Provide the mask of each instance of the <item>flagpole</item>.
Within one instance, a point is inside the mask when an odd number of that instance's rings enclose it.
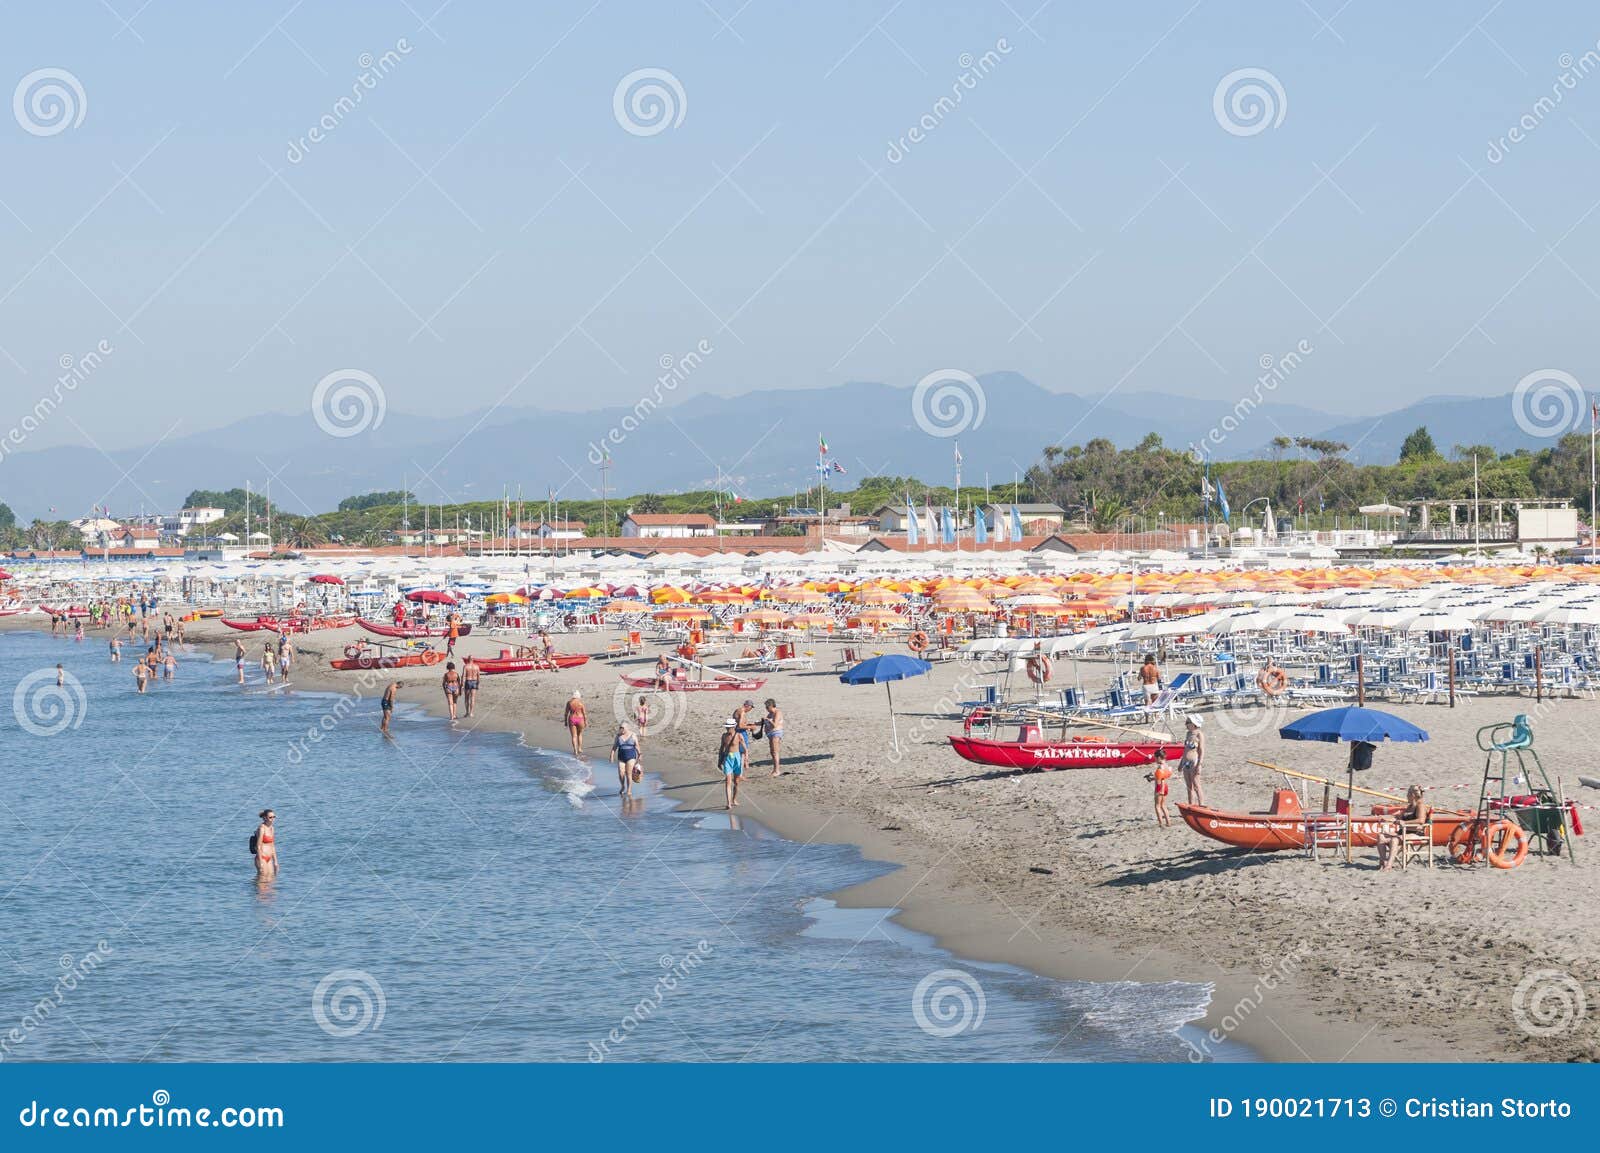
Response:
[[[1591,540],[1590,563],[1594,565],[1596,554],[1596,542],[1595,537],[1596,525],[1596,426],[1600,419],[1600,401],[1591,404],[1591,435],[1590,439],[1591,475]]]

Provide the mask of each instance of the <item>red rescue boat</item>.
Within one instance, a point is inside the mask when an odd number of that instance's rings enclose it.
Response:
[[[248,621],[241,621],[222,617],[220,619],[222,624],[230,628],[240,631],[260,631],[266,627],[262,620]]]
[[[398,626],[379,623],[366,618],[357,618],[355,622],[368,631],[381,636],[403,639],[414,639],[449,636],[449,626],[407,625]],[[471,631],[472,625],[464,622],[458,625],[457,636],[467,636]]]
[[[393,669],[435,665],[445,661],[445,653],[426,648],[412,651],[392,650],[383,645],[369,650],[363,643],[346,646],[344,658],[330,660],[330,666],[337,670],[346,671],[380,669]]]
[[[554,671],[581,666],[590,660],[589,654],[555,654],[550,657],[532,655],[477,659],[475,664],[486,675],[534,671]]]
[[[67,608],[54,608],[42,604],[38,606],[39,610],[53,617],[82,618],[87,617],[91,614],[88,609],[80,606],[75,606]]]
[[[1342,814],[1304,812],[1293,789],[1281,788],[1276,790],[1271,808],[1264,812],[1230,812],[1209,807],[1178,804],[1178,811],[1187,824],[1198,833],[1232,846],[1261,851],[1306,848],[1309,827],[1319,819],[1338,820]],[[1355,847],[1375,847],[1382,824],[1394,821],[1392,812],[1351,815],[1350,842]],[[1474,819],[1475,813],[1434,809],[1432,823],[1433,841],[1436,846],[1446,845],[1458,826]],[[1387,810],[1394,806],[1379,806]]]
[[[970,762],[992,766],[1046,771],[1067,768],[1140,766],[1181,757],[1183,750],[1182,742],[1174,743],[1081,737],[1058,741],[1004,741],[953,735],[948,738],[956,753]]]

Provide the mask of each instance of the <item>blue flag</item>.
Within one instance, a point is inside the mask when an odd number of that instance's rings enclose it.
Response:
[[[907,545],[917,545],[919,541],[917,515],[907,495],[906,502],[907,526]]]
[[[955,544],[955,529],[952,515],[948,506],[942,506],[941,513],[943,527],[942,534],[942,543],[947,544]]]
[[[1021,541],[1024,535],[1020,511],[1017,505],[1013,504],[1011,511],[1011,531],[1013,539]]]
[[[1215,483],[1218,506],[1221,518],[1225,523],[1231,519],[1231,512],[1224,488],[1219,478]]]
[[[987,529],[983,512],[981,508],[974,508],[974,541],[979,544],[987,543],[988,539]]]

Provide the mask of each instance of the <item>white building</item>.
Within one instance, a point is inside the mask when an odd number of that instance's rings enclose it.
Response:
[[[212,507],[192,507],[182,509],[174,514],[167,514],[162,517],[161,526],[162,531],[170,534],[185,535],[194,529],[224,519],[227,515],[224,509]]]
[[[715,531],[715,520],[708,514],[635,514],[630,511],[621,521],[620,532],[623,537],[681,538],[714,536]]]

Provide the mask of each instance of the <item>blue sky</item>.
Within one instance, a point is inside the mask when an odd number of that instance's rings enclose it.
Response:
[[[1368,414],[1436,393],[1499,394],[1546,366],[1600,377],[1590,333],[1600,293],[1600,70],[1575,80],[1555,109],[1534,109],[1600,40],[1600,19],[1582,5],[1181,2],[1114,6],[986,0],[963,3],[467,3],[219,4],[111,1],[6,6],[0,96],[38,69],[65,69],[83,89],[83,120],[43,136],[0,116],[0,380],[22,410],[51,385],[62,358],[112,346],[64,419],[47,422],[27,447],[92,440],[109,449],[153,441],[182,413],[186,432],[267,410],[303,411],[318,379],[354,367],[381,381],[390,409],[427,412],[502,404],[580,409],[633,401],[650,387],[662,358],[712,346],[678,396],[875,379],[908,386],[935,369],[1016,370],[1057,391],[1169,391],[1231,403],[1258,373],[1257,362],[1308,342],[1315,349],[1279,397],[1339,413]],[[682,90],[681,120],[650,136],[626,132],[612,101],[621,78],[647,67],[668,71]],[[1240,69],[1265,69],[1281,89],[1282,118],[1252,135],[1227,131],[1213,110],[1218,82]],[[363,53],[397,60],[318,143],[288,153],[357,84]],[[996,54],[953,111],[935,107],[984,52]],[[1536,125],[1492,163],[1488,147],[1528,115]],[[886,154],[926,114],[936,125],[894,161]]]

